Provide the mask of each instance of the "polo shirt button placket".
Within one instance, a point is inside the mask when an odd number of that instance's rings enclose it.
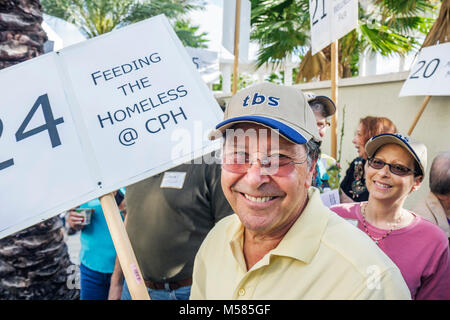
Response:
[[[242,288],[238,291],[238,295],[240,296],[244,296],[245,294],[246,293],[244,288]]]

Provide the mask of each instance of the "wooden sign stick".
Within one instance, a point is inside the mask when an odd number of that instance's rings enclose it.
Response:
[[[416,116],[412,124],[409,129],[407,134],[410,136],[420,118],[426,107],[428,103],[431,98],[431,96],[426,96],[421,106],[421,107],[416,115]]]
[[[129,291],[133,300],[150,300],[147,290],[132,247],[124,226],[120,213],[113,194],[109,193],[99,198],[111,236],[122,269],[126,280]]]
[[[331,43],[331,97],[334,102],[336,106],[336,113],[332,116],[331,125],[331,156],[336,160],[337,154],[337,132],[338,110],[338,80],[339,76],[338,69],[338,40],[336,40]]]
[[[233,96],[236,92],[237,90],[238,72],[239,52],[239,48],[240,26],[240,18],[241,0],[236,0],[235,21],[235,25],[234,46],[234,56],[233,77],[232,92]]]

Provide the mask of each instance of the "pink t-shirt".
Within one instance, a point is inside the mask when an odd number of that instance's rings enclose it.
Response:
[[[384,251],[399,268],[410,290],[413,299],[450,299],[450,262],[449,243],[447,238],[443,231],[438,227],[430,222],[413,213],[415,218],[410,225],[400,229],[394,230],[384,239],[378,242],[379,247]],[[362,203],[349,203],[333,206],[329,208],[340,216],[352,223],[365,233],[362,220],[362,216],[360,208]],[[380,229],[366,222],[367,228],[372,236],[377,239],[385,235],[388,230]]]

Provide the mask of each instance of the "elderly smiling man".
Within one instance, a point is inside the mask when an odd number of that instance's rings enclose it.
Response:
[[[216,129],[225,135],[222,164],[222,188],[235,213],[216,224],[203,243],[195,259],[191,299],[410,299],[409,291],[398,268],[371,240],[356,228],[330,211],[322,204],[318,190],[310,187],[315,163],[319,154],[320,138],[313,113],[304,96],[298,89],[266,83],[253,86],[238,92],[231,100],[227,108],[224,121],[217,125]],[[217,131],[212,138],[219,136]]]

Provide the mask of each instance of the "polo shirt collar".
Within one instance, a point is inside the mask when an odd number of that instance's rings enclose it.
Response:
[[[308,191],[308,202],[302,213],[285,236],[280,242],[276,248],[272,250],[269,254],[272,255],[292,257],[305,263],[310,263],[320,247],[321,240],[329,220],[329,210],[323,203],[320,196],[320,191],[312,186]]]

